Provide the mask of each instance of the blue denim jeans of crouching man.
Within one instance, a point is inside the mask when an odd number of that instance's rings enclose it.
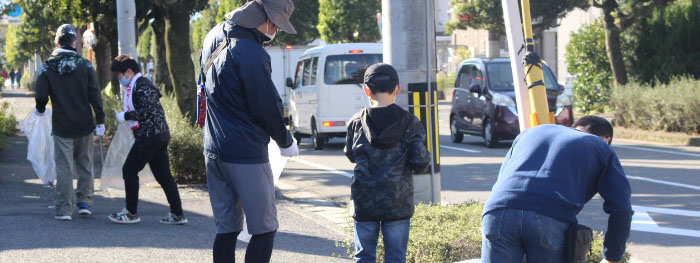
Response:
[[[406,255],[409,236],[410,224],[410,220],[399,220],[401,221],[381,222],[364,222],[354,221],[354,243],[355,249],[354,258],[357,263],[376,263],[376,250],[380,229],[382,233],[385,253],[385,262],[388,263],[406,262]]]
[[[482,263],[496,262],[501,263],[521,263],[524,254],[527,258],[527,262],[550,263],[560,263],[564,261],[566,231],[570,224],[543,215],[532,211],[513,209],[497,209],[489,212],[482,217]]]

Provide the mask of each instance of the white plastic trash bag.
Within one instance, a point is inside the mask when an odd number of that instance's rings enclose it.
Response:
[[[280,149],[274,141],[275,140],[270,140],[268,147],[269,163],[270,161],[271,169],[274,177],[274,184],[276,185],[280,176],[282,172],[285,167],[289,157],[282,157]]]
[[[102,169],[100,184],[100,189],[104,190],[108,188],[124,190],[124,182],[122,174],[122,168],[126,160],[128,154],[135,141],[132,130],[123,122],[118,125],[117,130],[114,136],[107,152],[107,156],[104,161]],[[155,181],[149,165],[147,164],[144,169],[139,172],[138,176],[140,185],[146,184]]]
[[[274,140],[271,140],[268,146],[268,150],[269,160],[274,180],[274,184],[276,185],[283,170],[284,169],[289,158],[281,156],[281,152]],[[245,242],[249,242],[252,236],[247,230],[247,224],[245,216],[244,218],[243,231],[239,235],[237,239]]]
[[[56,178],[55,155],[54,142],[51,134],[52,130],[52,111],[47,108],[42,116],[35,115],[33,111],[29,113],[27,117],[20,123],[20,129],[28,139],[27,159],[32,165],[33,169],[43,184],[53,184]]]

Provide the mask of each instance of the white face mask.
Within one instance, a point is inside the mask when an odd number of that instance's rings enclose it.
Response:
[[[273,41],[276,35],[277,31],[276,31],[272,34],[264,33],[264,35],[268,37],[271,40],[267,41],[269,42]],[[266,31],[269,32],[269,23],[267,23],[266,26]]]

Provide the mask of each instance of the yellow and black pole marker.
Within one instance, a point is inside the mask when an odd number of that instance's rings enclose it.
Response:
[[[440,155],[439,140],[437,98],[438,98],[436,82],[432,82],[432,87],[429,91],[425,83],[408,83],[408,105],[409,111],[413,114],[420,120],[424,127],[426,132],[426,146],[433,158],[434,162],[433,168],[434,173],[440,173]],[[433,96],[428,96],[431,91]],[[432,98],[432,101],[428,101],[430,97]]]
[[[528,92],[530,100],[531,110],[530,122],[532,127],[543,124],[549,124],[554,123],[554,113],[550,113],[548,104],[541,58],[534,50],[534,45],[529,0],[522,0],[521,3],[523,23],[523,27],[525,36],[525,42],[526,54],[523,62],[526,75],[525,79],[528,86]]]

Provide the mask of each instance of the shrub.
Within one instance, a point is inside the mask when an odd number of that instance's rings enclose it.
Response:
[[[456,76],[456,72],[444,73],[446,72],[441,72],[436,75],[437,89],[442,90],[445,88],[453,88]]]
[[[662,84],[655,87],[645,84],[633,83],[623,87],[615,88],[610,102],[614,112],[613,124],[625,127],[649,130],[660,130],[672,132],[700,133],[700,117],[697,113],[697,109],[700,109],[700,81],[688,77],[672,79],[668,84]]]
[[[108,89],[104,89],[102,95],[103,105],[103,109],[105,116],[105,125],[106,129],[105,136],[113,136],[117,128],[116,113],[123,111],[122,102],[120,98],[116,96],[109,95],[106,91]]]
[[[24,89],[30,91],[34,91],[35,89],[36,80],[35,76],[33,76],[28,74],[24,76],[22,76],[22,77],[19,84],[21,89]]]
[[[16,130],[16,126],[17,122],[15,117],[10,110],[10,106],[9,102],[3,102],[0,106],[0,148],[3,148],[7,146],[7,136],[13,136]]]
[[[612,84],[613,77],[606,51],[605,34],[601,21],[599,20],[590,25],[584,25],[577,31],[572,33],[570,42],[566,47],[566,61],[568,65],[568,71],[575,76],[573,91],[575,99],[575,106],[584,113],[593,112],[599,112],[603,111],[609,99],[610,88]]]
[[[443,206],[428,204],[420,204],[415,207],[415,213],[411,220],[411,225],[407,255],[407,262],[452,262],[480,258],[481,254],[481,220],[483,205],[478,203],[468,203],[456,205]],[[591,253],[588,259],[588,263],[599,263],[602,259],[602,246],[604,237],[601,233],[595,232]],[[348,256],[352,257],[354,250],[352,228],[346,230],[348,237],[337,245],[347,248]],[[383,262],[384,248],[382,240],[380,235],[377,250],[377,262]],[[626,251],[621,262],[628,262],[630,255]]]
[[[171,95],[166,95],[160,99],[164,109],[171,134],[171,138],[168,149],[170,157],[170,164],[173,176],[179,183],[201,183],[206,182],[206,172],[203,153],[203,133],[202,129],[195,126],[189,119],[182,115],[177,105],[175,98]]]
[[[700,67],[697,61],[700,60],[700,33],[697,29],[700,25],[700,0],[680,0],[670,3],[667,7],[655,9],[653,13],[640,21],[637,25],[627,32],[634,41],[633,50],[634,54],[630,66],[630,75],[642,82],[651,84],[662,83],[667,83],[677,76],[690,75],[696,78],[700,78]]]

